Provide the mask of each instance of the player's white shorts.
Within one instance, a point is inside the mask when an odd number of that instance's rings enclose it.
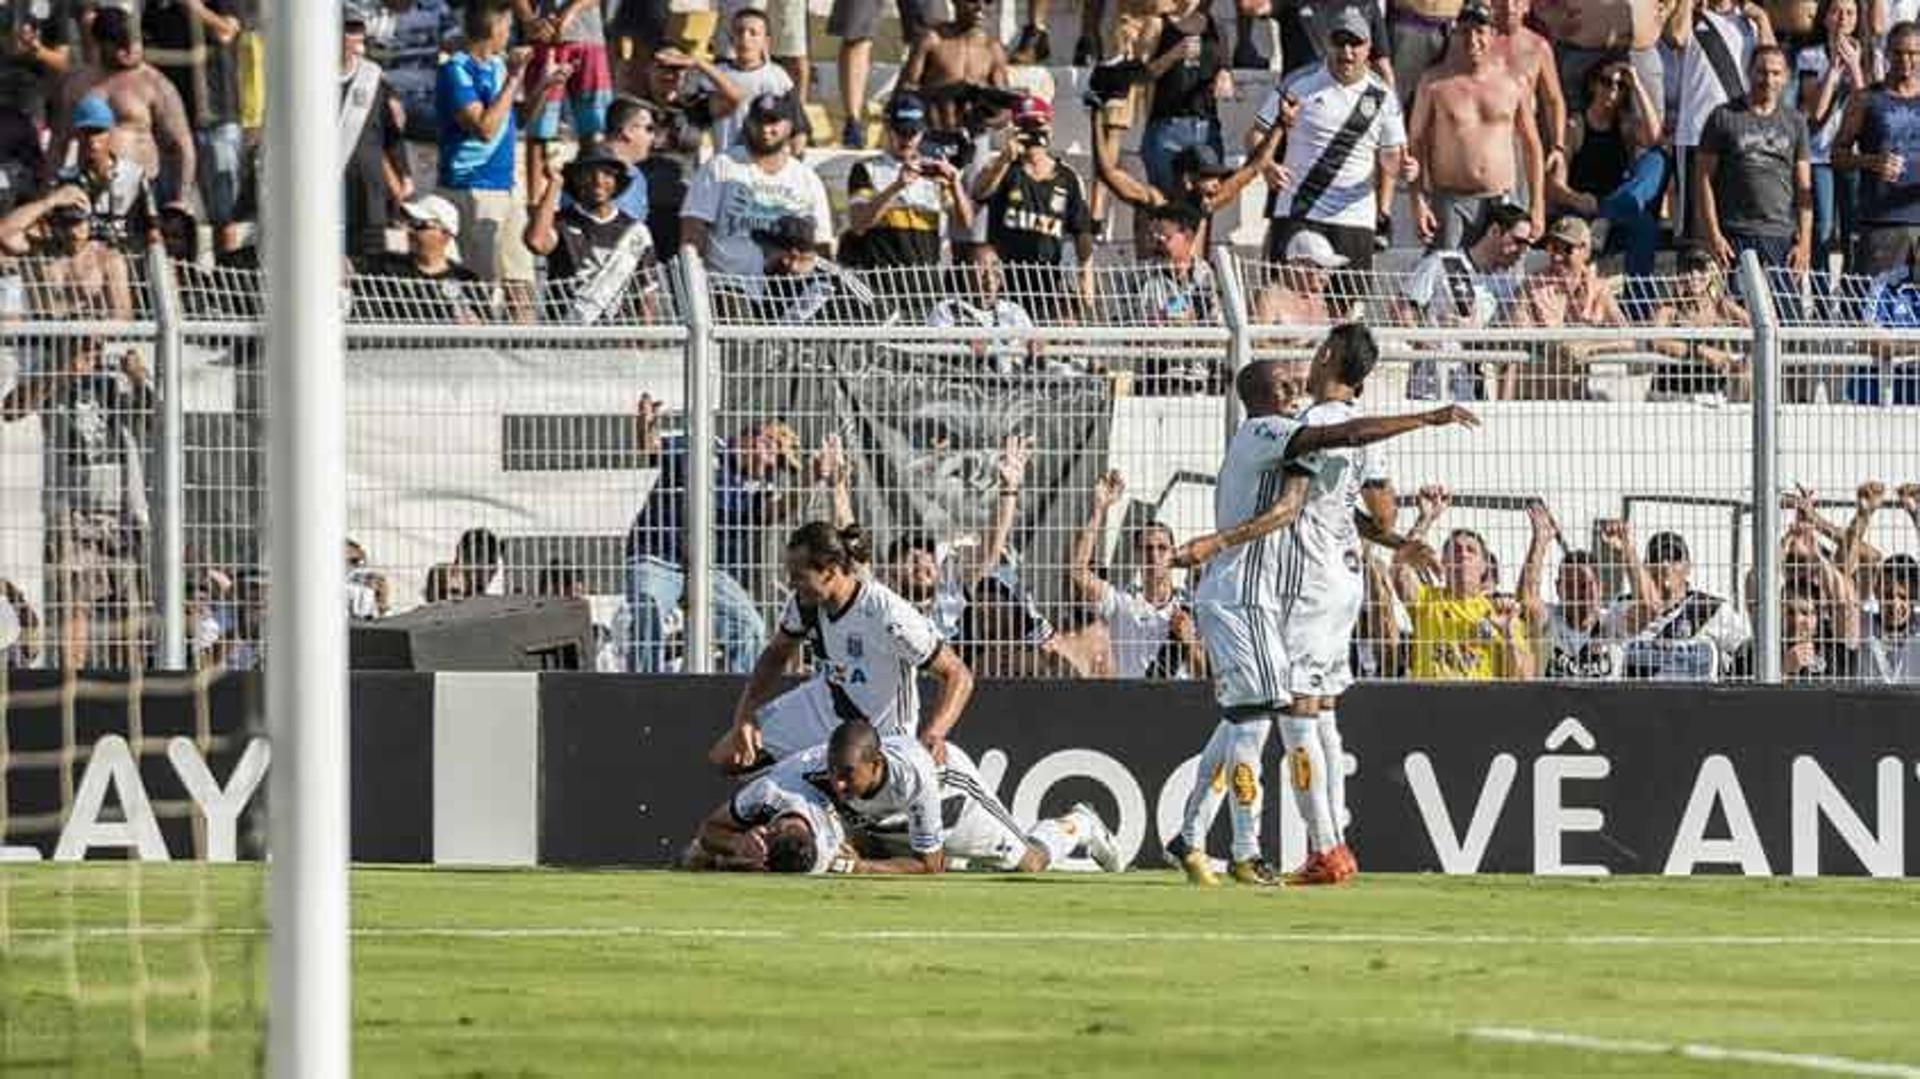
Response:
[[[826,742],[842,721],[834,707],[831,690],[823,679],[812,678],[763,705],[755,717],[761,729],[763,751],[776,760]],[[913,736],[916,732],[899,723],[897,719],[877,726],[876,730],[883,737],[900,735]]]
[[[1280,609],[1201,602],[1194,605],[1194,615],[1211,667],[1216,701],[1224,711],[1272,709],[1289,704],[1289,662]]]
[[[1337,696],[1349,688],[1353,681],[1350,664],[1352,636],[1364,602],[1365,582],[1358,572],[1347,573],[1344,567],[1333,572],[1308,576],[1301,591],[1283,613],[1284,646],[1289,660],[1288,688],[1294,696]]]
[[[830,694],[823,680],[812,679],[791,689],[763,705],[756,716],[761,732],[763,749],[771,758],[781,759],[826,741],[841,721],[834,711]]]
[[[1016,822],[1011,813],[987,788],[971,758],[962,750],[948,742],[946,763],[941,767],[941,794],[944,818],[948,817],[955,800],[959,800],[957,814],[947,821],[944,848],[947,857],[967,859],[970,867],[1014,871],[1030,848],[1024,829]]]

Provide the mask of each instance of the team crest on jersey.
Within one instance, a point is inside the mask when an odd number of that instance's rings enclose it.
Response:
[[[863,638],[857,634],[850,634],[846,640],[846,647],[849,658],[858,660],[864,658],[864,645]]]
[[[1375,99],[1370,96],[1363,96],[1356,106],[1360,116],[1367,120],[1371,120],[1379,108]]]
[[[1067,195],[1065,191],[1057,190],[1051,194],[1050,205],[1051,212],[1058,214],[1064,212],[1066,207]]]
[[[1017,204],[1023,201],[1023,197],[1022,192],[1016,188],[1008,192],[1008,199],[1009,203]]]
[[[1358,552],[1352,549],[1347,549],[1343,554],[1343,560],[1346,567],[1349,572],[1357,574],[1361,571],[1361,560]]]

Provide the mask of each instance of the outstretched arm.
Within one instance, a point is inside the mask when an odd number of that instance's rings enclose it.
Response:
[[[1173,568],[1193,568],[1205,563],[1227,548],[1246,543],[1292,524],[1303,507],[1308,487],[1308,477],[1304,474],[1291,474],[1285,479],[1279,498],[1264,511],[1239,524],[1220,531],[1199,536],[1180,546],[1172,556]]]
[[[1069,582],[1082,602],[1092,605],[1100,604],[1111,587],[1093,571],[1093,554],[1100,538],[1104,534],[1108,511],[1123,495],[1125,488],[1124,477],[1116,470],[1109,470],[1095,482],[1092,494],[1092,504],[1088,519],[1082,529],[1076,534],[1069,556]]]
[[[1480,427],[1480,421],[1474,413],[1458,405],[1447,405],[1426,412],[1387,416],[1362,417],[1336,424],[1304,427],[1294,434],[1287,448],[1288,457],[1297,458],[1320,450],[1363,446],[1387,440],[1422,428],[1456,425],[1471,428]]]

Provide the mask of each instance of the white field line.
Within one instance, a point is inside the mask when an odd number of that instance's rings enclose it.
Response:
[[[1482,1027],[1468,1029],[1465,1033],[1469,1039],[1511,1044],[1555,1047],[1603,1053],[1642,1055],[1672,1055],[1696,1060],[1769,1066],[1844,1075],[1878,1077],[1885,1079],[1920,1079],[1920,1067],[1890,1062],[1871,1061],[1821,1054],[1805,1054],[1733,1048],[1693,1043],[1667,1043],[1609,1039],[1524,1028]]]
[[[631,938],[738,940],[822,940],[847,942],[1169,944],[1213,944],[1378,945],[1450,947],[1517,946],[1580,948],[1735,948],[1920,947],[1920,936],[1600,934],[1541,935],[1515,934],[1249,932],[1167,930],[1089,931],[1028,929],[980,930],[937,928],[825,930],[661,926],[612,924],[600,926],[474,926],[440,925],[358,927],[351,931],[355,937],[375,939],[598,939]],[[155,925],[151,926],[15,927],[0,933],[0,943],[9,937],[27,940],[55,938],[112,939],[139,937],[265,937],[268,927],[198,927],[190,925]]]

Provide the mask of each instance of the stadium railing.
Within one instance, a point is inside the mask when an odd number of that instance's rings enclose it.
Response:
[[[1183,269],[1162,264],[851,271],[823,262],[796,278],[725,278],[682,260],[611,289],[549,287],[527,301],[479,285],[348,277],[350,548],[342,561],[348,604],[367,618],[477,591],[564,592],[593,599],[604,669],[705,670],[738,667],[780,614],[782,537],[807,517],[847,516],[871,531],[877,576],[923,599],[990,675],[1114,673],[1088,574],[1125,591],[1139,581],[1141,525],[1160,520],[1182,541],[1210,528],[1213,472],[1235,413],[1229,375],[1254,358],[1304,363],[1333,321],[1364,319],[1384,348],[1363,400],[1369,412],[1430,408],[1437,398],[1467,398],[1487,423],[1479,432],[1419,432],[1383,449],[1409,529],[1427,488],[1434,548],[1458,528],[1477,533],[1497,570],[1468,589],[1556,604],[1569,552],[1593,551],[1593,582],[1607,600],[1634,591],[1619,523],[1642,558],[1656,533],[1679,535],[1691,561],[1689,584],[1745,623],[1750,647],[1661,657],[1669,676],[1772,679],[1811,615],[1816,634],[1787,676],[1872,678],[1841,646],[1876,627],[1915,540],[1899,488],[1920,476],[1920,435],[1897,404],[1916,401],[1906,356],[1920,356],[1920,293],[1863,278],[1793,279],[1748,265],[1737,275],[1598,282],[1571,303],[1538,272],[1529,287],[1478,274],[1364,274],[1270,265],[1222,250]],[[125,370],[0,427],[0,564],[15,622],[40,621],[31,655],[22,631],[9,644],[17,665],[59,665],[77,647],[89,666],[253,666],[264,612],[260,283],[256,274],[152,259],[130,261],[126,297],[51,262],[19,262],[0,277],[0,383],[11,392],[53,369],[131,355],[154,392],[142,397]],[[1356,660],[1367,678],[1435,673],[1390,563],[1376,551]],[[1110,469],[1125,481],[1078,574],[1074,550]],[[1178,646],[1145,660],[1151,673],[1179,673],[1185,656]],[[1872,481],[1886,510],[1848,532]],[[1615,649],[1581,661],[1616,670],[1648,661]],[[1544,625],[1528,627],[1539,668],[1552,652]],[[1522,589],[1538,517],[1545,547]],[[95,615],[76,641],[69,612]],[[1782,593],[1801,622],[1782,623]],[[653,497],[677,477],[680,497]]]

